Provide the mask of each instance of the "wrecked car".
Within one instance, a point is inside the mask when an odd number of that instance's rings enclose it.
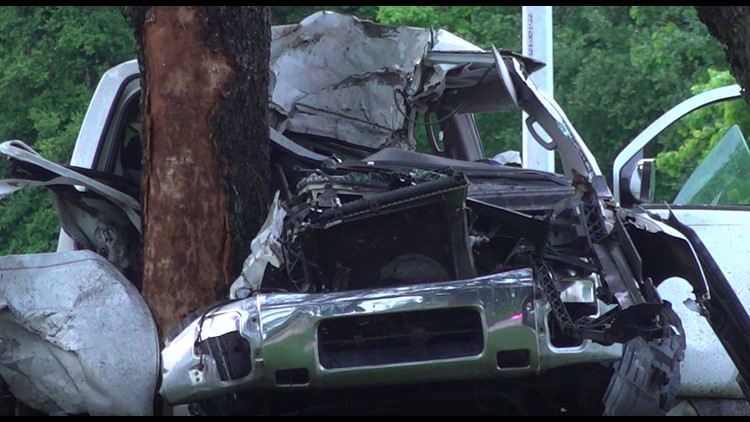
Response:
[[[156,346],[153,321],[135,324],[145,350],[133,375],[121,375],[139,406],[105,406],[123,399],[122,389],[87,366],[91,358],[57,341],[60,336],[77,339],[76,347],[96,341],[102,330],[120,330],[108,324],[94,331],[68,321],[40,328],[29,315],[59,315],[45,295],[19,293],[9,287],[54,281],[53,262],[65,269],[79,261],[86,271],[99,267],[110,275],[82,275],[88,282],[64,288],[73,305],[91,296],[88,290],[111,277],[125,299],[112,305],[118,315],[149,315],[137,290],[140,264],[138,184],[140,167],[138,134],[140,85],[137,62],[127,62],[107,72],[94,95],[69,167],[48,162],[20,141],[3,143],[0,150],[15,166],[15,179],[3,181],[1,195],[32,185],[47,185],[54,195],[63,226],[58,254],[6,256],[0,269],[0,315],[16,325],[1,334],[3,341],[27,347],[0,349],[0,374],[9,392],[26,405],[48,413],[149,414],[154,392],[169,406],[186,405],[190,414],[460,413],[541,414],[663,414],[675,404],[686,341],[680,318],[656,289],[662,281],[676,276],[688,281],[700,312],[721,314],[739,327],[730,293],[716,299],[715,288],[728,283],[690,229],[677,221],[618,206],[596,161],[557,103],[535,87],[528,75],[544,64],[505,50],[485,51],[443,30],[385,26],[334,13],[316,13],[296,25],[274,27],[271,51],[270,124],[273,204],[228,299],[194,315]],[[559,154],[563,175],[521,168],[485,156],[474,115],[516,107],[524,111],[533,138]],[[80,368],[77,389],[64,392],[46,387],[72,366]],[[33,351],[50,349],[49,343],[72,353],[71,360],[45,364]],[[95,370],[108,371],[133,358],[113,344],[107,361]],[[430,152],[415,151],[420,135],[429,140]],[[744,339],[724,332],[728,344],[736,349]],[[87,400],[94,386],[98,400]],[[97,317],[80,315],[89,324]]]

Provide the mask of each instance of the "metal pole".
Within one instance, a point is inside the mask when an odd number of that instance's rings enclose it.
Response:
[[[552,6],[522,6],[522,53],[547,63],[544,68],[534,73],[531,78],[538,88],[546,92],[551,98],[553,94],[553,51]],[[522,119],[522,151],[523,167],[528,168],[554,172],[555,164],[553,152],[546,150],[530,136],[524,122],[527,116],[524,112]]]

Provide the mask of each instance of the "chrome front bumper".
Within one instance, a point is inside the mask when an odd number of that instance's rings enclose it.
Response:
[[[549,343],[546,317],[549,312],[545,301],[537,297],[530,268],[466,280],[392,288],[317,294],[262,294],[221,306],[194,321],[162,350],[162,380],[160,393],[170,405],[186,403],[248,389],[283,390],[317,388],[348,388],[381,385],[533,374],[557,367],[585,362],[603,362],[618,360],[622,353],[622,345],[604,346],[586,341],[578,347],[556,348]],[[321,324],[350,325],[358,329],[374,323],[367,318],[395,318],[406,322],[412,317],[468,314],[475,314],[476,335],[453,332],[443,335],[445,349],[436,355],[410,356],[407,360],[378,363],[365,359],[358,363],[351,360],[333,365],[328,358],[321,360],[321,334]],[[424,346],[424,339],[431,335],[419,327],[405,339]],[[367,339],[353,338],[350,345],[374,357],[380,352],[367,350]],[[453,348],[463,338],[480,338],[479,346]],[[373,341],[388,345],[387,335]],[[443,325],[433,319],[426,324],[432,327]]]

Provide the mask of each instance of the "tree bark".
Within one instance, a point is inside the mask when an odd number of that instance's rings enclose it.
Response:
[[[699,19],[707,26],[709,33],[725,45],[725,53],[733,75],[742,88],[743,99],[750,105],[750,96],[747,91],[750,86],[750,6],[695,6]]]
[[[269,151],[267,118],[270,36],[269,7],[210,7],[144,6],[128,8],[127,14],[138,43],[143,105],[144,171],[142,178],[143,229],[143,294],[153,313],[161,333],[165,333],[191,311],[226,297],[229,284],[240,274],[243,261],[250,250],[250,243],[260,227],[268,208]]]

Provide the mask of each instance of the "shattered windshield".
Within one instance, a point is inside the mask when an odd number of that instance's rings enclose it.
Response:
[[[747,182],[750,178],[750,151],[739,126],[733,125],[707,155],[690,176],[675,198],[674,203],[681,205],[733,205],[750,204],[750,186]]]

